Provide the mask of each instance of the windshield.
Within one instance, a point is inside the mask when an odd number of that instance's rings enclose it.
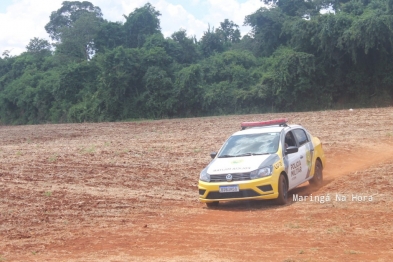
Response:
[[[273,133],[251,134],[233,136],[228,139],[224,145],[218,157],[234,157],[241,156],[254,155],[271,154],[277,152],[278,149],[280,133],[275,132]]]

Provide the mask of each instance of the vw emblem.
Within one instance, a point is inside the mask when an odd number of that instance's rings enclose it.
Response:
[[[226,179],[228,182],[232,181],[233,178],[231,174],[227,174],[229,175],[226,175]]]

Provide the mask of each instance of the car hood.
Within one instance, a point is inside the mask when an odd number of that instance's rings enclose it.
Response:
[[[250,172],[259,168],[265,162],[269,162],[273,155],[256,155],[254,156],[237,157],[223,158],[215,158],[210,164],[207,169],[207,173],[211,175],[227,173],[241,173]],[[274,156],[278,156],[275,153]]]

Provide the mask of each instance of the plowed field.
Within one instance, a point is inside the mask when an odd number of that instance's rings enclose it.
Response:
[[[365,109],[277,114],[248,115],[118,123],[40,125],[31,126],[0,126],[0,261],[220,261],[393,261],[393,108]],[[217,209],[208,209],[198,201],[197,185],[200,171],[210,162],[210,151],[217,151],[227,137],[239,129],[241,121],[257,121],[288,116],[290,123],[301,124],[322,141],[327,160],[324,170],[324,187],[312,188],[306,183],[290,193],[310,197],[305,201],[294,201],[284,206],[277,206],[268,201],[246,201],[222,202]]]

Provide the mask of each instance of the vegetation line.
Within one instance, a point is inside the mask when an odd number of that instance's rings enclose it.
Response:
[[[204,116],[208,115],[315,110],[345,107],[387,106],[392,104],[393,90],[393,30],[393,1],[370,0],[366,1],[348,0],[343,1],[323,0],[308,1],[279,0],[262,0],[271,8],[261,8],[245,17],[245,24],[252,27],[251,34],[241,36],[237,25],[227,18],[216,29],[209,27],[200,40],[187,35],[185,29],[175,32],[165,39],[160,28],[159,12],[149,3],[128,14],[124,23],[105,21],[101,9],[89,2],[64,1],[61,8],[51,14],[49,22],[45,27],[54,44],[36,37],[31,40],[24,53],[18,56],[10,56],[7,50],[3,51],[0,60],[0,124],[28,124],[52,122],[116,121],[130,119]]]

